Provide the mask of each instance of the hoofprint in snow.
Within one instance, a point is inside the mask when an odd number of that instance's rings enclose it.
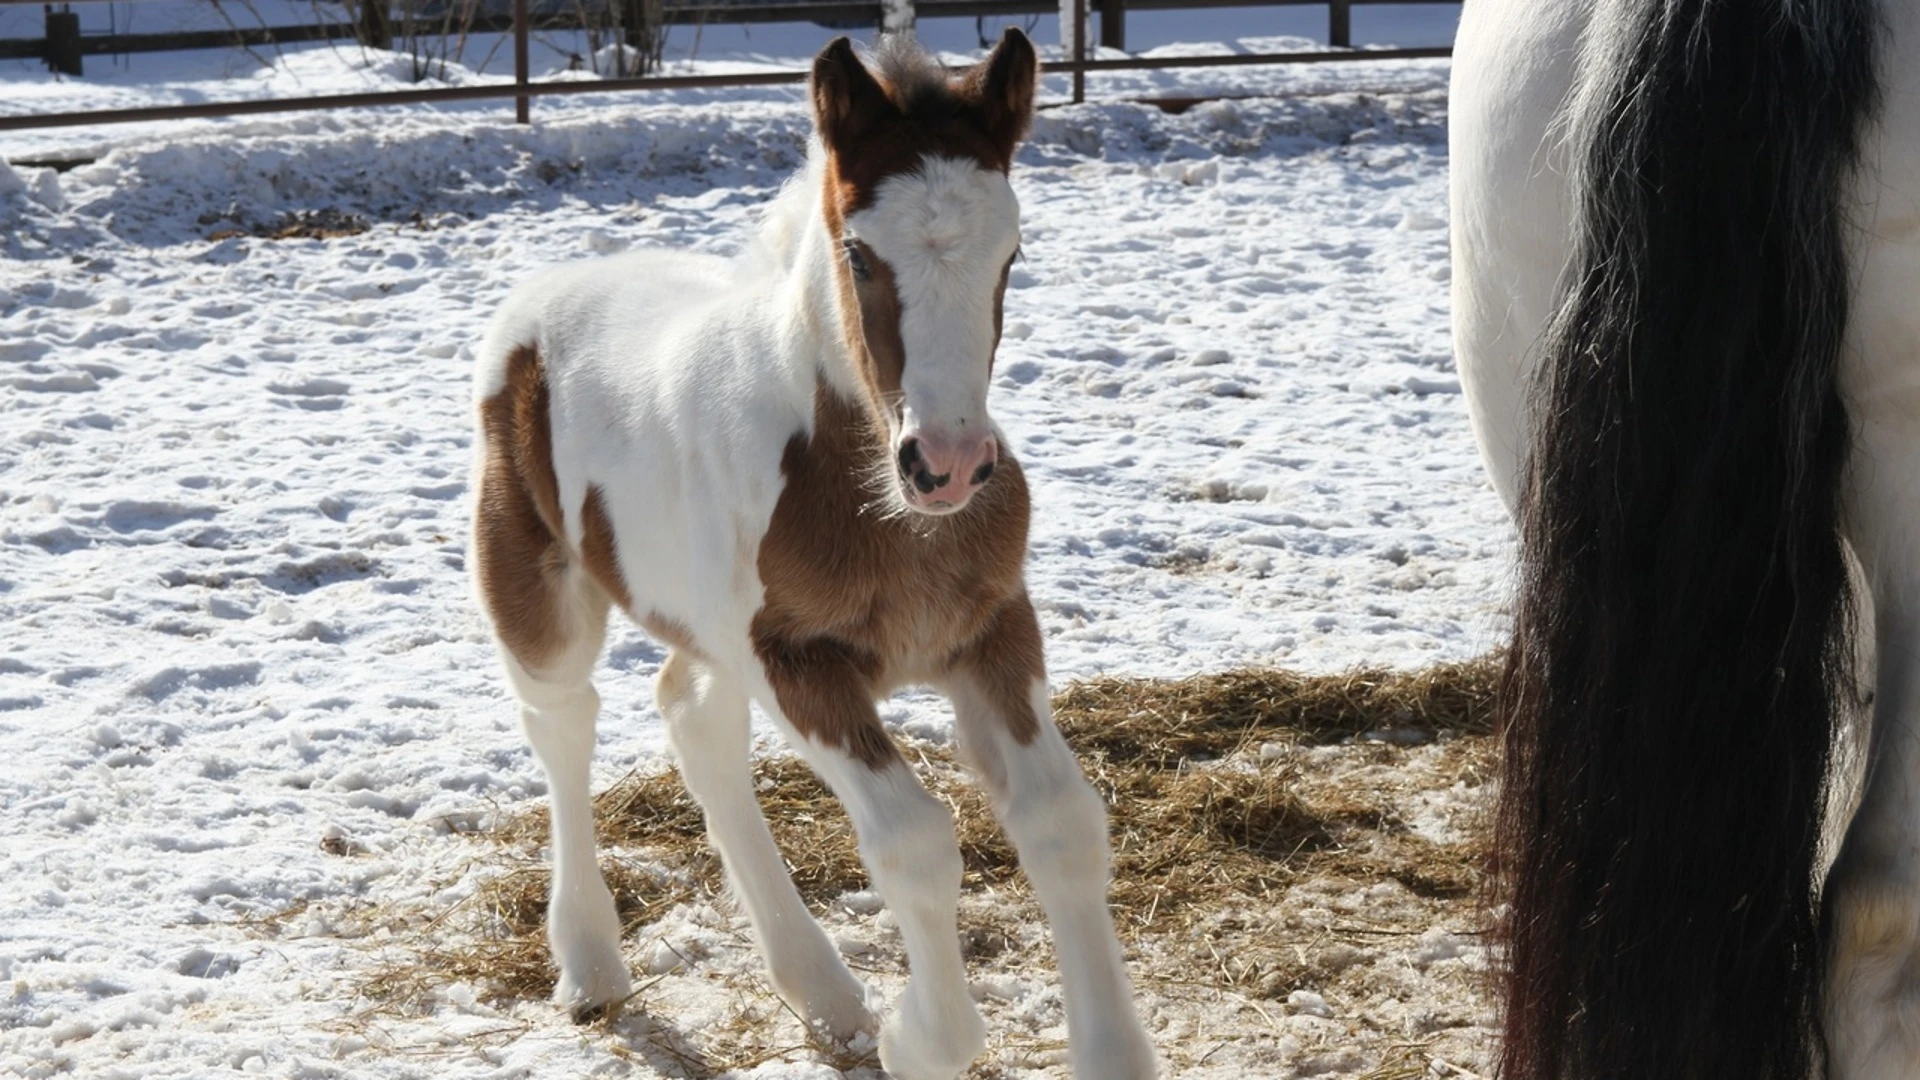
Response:
[[[465,587],[466,485],[472,348],[507,287],[542,265],[655,243],[731,252],[802,155],[807,116],[791,97],[741,95],[715,100],[631,98],[553,110],[528,130],[480,114],[309,115],[145,135],[72,172],[0,170],[0,755],[0,1075],[195,1076],[230,1070],[292,1076],[654,1075],[614,1034],[572,1028],[545,1002],[488,1003],[457,987],[423,1015],[352,1027],[381,943],[356,938],[337,914],[367,902],[449,905],[476,890],[469,841],[451,835],[543,793]],[[1026,259],[1013,270],[992,407],[1030,475],[1036,510],[1029,574],[1055,683],[1097,674],[1176,675],[1242,664],[1411,666],[1483,653],[1498,637],[1509,546],[1503,512],[1481,476],[1449,357],[1446,311],[1444,98],[1420,90],[1212,103],[1176,117],[1120,103],[1046,110],[1015,168]],[[663,653],[636,630],[617,625],[609,648],[596,782],[660,764],[663,742],[648,687]],[[1361,1056],[1290,1055],[1341,1005],[1302,999],[1296,1016],[1279,1014],[1182,1076],[1365,1071]],[[644,1009],[692,1032],[726,1003],[713,980],[754,960],[716,947],[711,964],[656,987]],[[1043,970],[992,988],[1042,1041],[1059,1035],[1058,989]],[[249,234],[288,212],[323,208],[371,222],[355,237],[270,241]],[[945,742],[949,717],[930,697],[904,696],[882,714],[904,739]],[[724,905],[691,905],[668,920],[692,939],[731,941],[736,916]],[[1209,1018],[1158,1009],[1150,982],[1141,997],[1156,1039],[1206,1040]],[[841,1074],[802,1048],[748,1074],[784,1080]],[[1065,1075],[1057,1054],[998,1059],[1001,1076]],[[1396,65],[1407,85],[1438,85],[1441,67]],[[1440,965],[1470,962],[1444,940],[1422,954]],[[270,939],[249,925],[278,915],[282,932]],[[1335,911],[1390,900],[1343,896]]]

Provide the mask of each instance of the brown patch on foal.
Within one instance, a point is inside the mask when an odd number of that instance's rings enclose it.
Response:
[[[970,676],[1003,718],[1004,725],[1020,746],[1029,745],[1039,734],[1039,720],[1032,706],[1033,684],[1045,678],[1044,649],[1036,615],[1027,596],[1023,593],[1000,608],[979,638],[956,657],[951,670]]]
[[[1018,254],[1017,249],[1015,256],[1010,256],[1002,271],[995,291],[993,307],[993,322],[994,330],[993,347],[989,354],[989,371],[991,375],[997,360],[997,349],[1002,339],[1004,315],[1004,297],[1009,284],[1011,267]]]
[[[1038,729],[1026,696],[1041,669],[1038,631],[1024,593],[1023,569],[1029,518],[1028,492],[1018,463],[1004,451],[992,484],[981,489],[963,511],[936,519],[890,517],[875,512],[876,495],[866,485],[871,459],[887,445],[876,417],[822,385],[816,390],[814,432],[795,434],[786,447],[781,466],[786,482],[757,555],[765,601],[750,625],[753,646],[783,712],[801,733],[877,768],[898,758],[897,750],[880,725],[873,702],[905,682],[938,680],[960,665],[1018,675],[1018,706],[1008,704],[1008,721],[1023,743]]]
[[[611,520],[605,508],[602,490],[598,485],[589,485],[581,512],[582,536],[580,547],[581,561],[589,575],[625,611],[632,611],[632,600],[618,563],[617,549]]]
[[[476,502],[474,541],[478,587],[499,639],[525,668],[536,669],[564,645],[559,580],[569,564],[553,464],[548,395],[541,358],[534,347],[522,345],[507,356],[505,387],[480,405],[480,422],[486,446]]]
[[[861,242],[859,246],[869,273],[868,280],[860,280],[843,266],[836,275],[841,296],[841,311],[859,313],[858,328],[848,327],[846,335],[850,352],[860,366],[862,379],[872,395],[875,408],[886,408],[883,403],[897,400],[904,376],[905,349],[900,327],[903,308],[898,295],[896,276],[891,266]]]

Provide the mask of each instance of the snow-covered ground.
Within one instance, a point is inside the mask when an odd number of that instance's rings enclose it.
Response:
[[[647,1064],[526,1001],[509,1011],[530,1033],[506,1047],[467,1035],[509,1021],[468,994],[370,1039],[341,1027],[363,993],[374,950],[324,916],[343,902],[422,896],[469,843],[448,832],[543,793],[468,595],[464,567],[470,357],[485,320],[511,285],[540,265],[657,243],[730,252],[801,155],[807,119],[797,89],[539,102],[531,129],[496,108],[332,114],[0,137],[0,153],[83,152],[100,160],[68,172],[0,169],[0,761],[0,1076],[183,1077],[245,1072],[292,1077],[655,1075]],[[1135,76],[1140,87],[1208,88],[1227,78],[1287,96],[1211,103],[1174,117],[1131,103],[1046,109],[1014,171],[1026,222],[991,403],[1033,481],[1037,511],[1029,572],[1056,682],[1099,674],[1179,675],[1243,664],[1413,666],[1482,654],[1499,639],[1510,539],[1502,510],[1479,470],[1447,341],[1444,63]],[[660,649],[623,627],[608,649],[598,780],[657,762],[663,744],[648,692]],[[312,49],[262,79],[391,82],[394,65]],[[342,238],[267,240],[249,234],[288,213],[321,210],[365,218],[368,231]],[[96,103],[32,73],[0,79],[0,106]],[[886,716],[908,736],[943,739],[945,710],[923,695],[895,701]],[[767,1080],[841,1076],[803,1052],[751,1072]],[[252,923],[298,909],[312,912],[269,940]],[[119,81],[112,92],[159,101],[176,92]],[[326,837],[350,837],[363,858],[328,855]]]

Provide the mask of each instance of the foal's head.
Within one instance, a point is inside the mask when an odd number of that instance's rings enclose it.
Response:
[[[953,76],[905,41],[883,43],[871,72],[842,37],[829,45],[815,60],[811,81],[816,126],[828,156],[822,212],[840,253],[835,265],[845,331],[871,402],[885,422],[888,458],[897,468],[899,489],[909,509],[930,515],[957,512],[992,475],[1000,450],[985,406],[1009,270],[1019,245],[1019,207],[1006,177],[1015,149],[1031,119],[1037,70],[1034,48],[1023,34],[1010,28],[991,55],[973,69]]]

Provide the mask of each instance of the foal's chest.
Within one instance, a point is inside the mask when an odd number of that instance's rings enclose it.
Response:
[[[930,522],[902,520],[877,514],[851,472],[824,473],[818,461],[797,462],[789,455],[786,486],[757,556],[764,605],[754,620],[756,638],[775,638],[796,645],[829,639],[860,654],[874,679],[908,668],[915,674],[940,668],[951,653],[975,639],[996,610],[1022,591],[1028,513],[1024,480],[1011,460],[994,482],[1002,487],[955,516]]]

